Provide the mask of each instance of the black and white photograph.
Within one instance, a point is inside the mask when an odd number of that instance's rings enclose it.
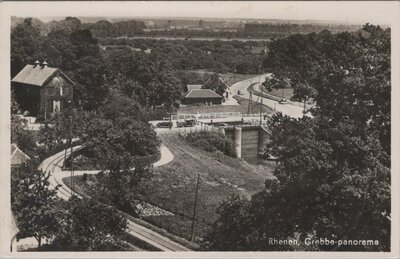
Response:
[[[1,257],[69,256],[72,251],[84,256],[115,256],[177,256],[191,257],[208,256],[276,257],[351,256],[399,257],[399,161],[399,120],[399,1],[345,1],[298,2],[275,1],[228,1],[48,2],[0,2],[1,38],[1,205]]]

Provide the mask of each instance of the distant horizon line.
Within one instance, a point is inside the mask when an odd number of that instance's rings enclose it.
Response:
[[[94,23],[101,20],[119,20],[117,19],[126,20],[149,20],[153,19],[166,20],[174,20],[172,19],[181,20],[219,20],[223,20],[227,21],[232,20],[238,21],[239,20],[255,21],[276,22],[297,23],[299,22],[304,24],[311,23],[323,23],[327,24],[331,23],[345,25],[362,25],[368,22],[354,21],[332,20],[308,19],[274,18],[238,18],[216,17],[204,17],[182,16],[103,16],[105,15],[97,16],[72,16],[66,15],[64,16],[28,16],[24,17],[18,16],[13,16],[15,17],[26,18],[30,17],[39,19],[45,22],[57,21],[65,19],[67,17],[71,17],[88,19],[99,20],[91,22],[86,23]],[[377,23],[377,25],[383,25],[387,26],[389,24],[383,24]]]

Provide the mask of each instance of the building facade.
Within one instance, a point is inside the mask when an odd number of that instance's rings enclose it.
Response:
[[[46,62],[41,64],[37,61],[34,65],[26,65],[12,80],[12,88],[17,102],[23,112],[27,111],[30,116],[41,116],[46,117],[56,112],[63,110],[74,101],[74,93],[76,84],[61,71],[57,68],[48,67]]]

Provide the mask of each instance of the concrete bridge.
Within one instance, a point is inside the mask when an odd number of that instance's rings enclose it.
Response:
[[[249,125],[243,125],[241,126],[229,126],[221,128],[221,130],[228,138],[232,139],[236,147],[237,157],[242,158],[250,162],[256,160],[260,154],[262,154],[266,145],[269,140],[271,135],[269,131],[265,127],[261,125],[257,126]]]

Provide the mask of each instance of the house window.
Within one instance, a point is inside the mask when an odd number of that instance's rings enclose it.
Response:
[[[60,111],[60,101],[58,100],[59,101],[53,100],[53,112],[57,112]]]

